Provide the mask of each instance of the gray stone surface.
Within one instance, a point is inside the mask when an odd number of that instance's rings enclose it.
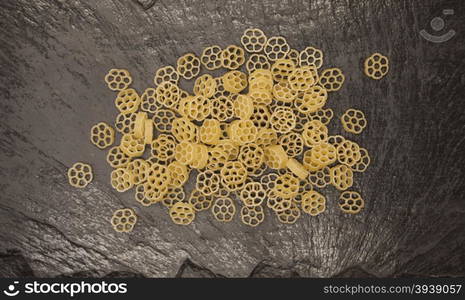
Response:
[[[465,275],[464,142],[465,30],[463,1],[348,1],[254,1],[54,0],[1,0],[0,6],[0,229],[0,276],[53,276],[246,277],[274,277],[461,276]],[[238,43],[242,30],[255,25],[270,35],[283,35],[297,50],[311,44],[324,50],[326,67],[337,66],[343,69],[347,79],[342,91],[331,96],[328,104],[338,116],[349,107],[363,109],[370,123],[363,135],[353,138],[372,153],[372,165],[365,174],[357,175],[355,187],[365,196],[366,208],[360,215],[343,215],[335,205],[338,194],[334,189],[324,190],[329,202],[327,212],[317,218],[303,217],[294,226],[281,225],[270,213],[260,228],[248,228],[237,220],[229,224],[214,223],[208,213],[200,214],[192,226],[180,227],[172,224],[164,208],[157,206],[143,208],[134,201],[132,192],[118,194],[109,185],[110,167],[104,162],[106,153],[89,144],[89,128],[98,121],[112,122],[117,112],[113,105],[115,94],[105,87],[103,77],[111,67],[127,68],[133,75],[135,88],[141,91],[151,85],[154,72],[158,67],[175,63],[178,56],[191,51],[198,53],[208,45]],[[418,33],[434,16],[440,16],[443,8],[455,8],[455,15],[446,18],[447,27],[456,29],[457,35],[445,44],[434,44],[421,39]],[[378,82],[363,76],[361,69],[364,58],[377,51],[387,54],[392,62],[388,77]],[[87,161],[94,166],[95,179],[88,188],[80,190],[68,186],[65,170],[76,161]],[[134,207],[140,219],[132,234],[116,234],[108,223],[113,211],[122,207]],[[333,121],[332,131],[341,132],[341,125]]]

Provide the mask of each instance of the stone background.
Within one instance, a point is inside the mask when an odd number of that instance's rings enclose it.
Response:
[[[464,1],[336,0],[299,1],[283,0],[248,1],[124,0],[1,0],[0,9],[0,276],[54,276],[245,277],[322,277],[463,276],[465,272],[465,211],[464,207],[465,179],[465,103],[465,30]],[[215,223],[208,213],[201,213],[191,227],[174,226],[162,206],[143,208],[133,200],[133,192],[119,194],[111,189],[109,182],[110,167],[105,163],[105,153],[89,143],[89,128],[99,121],[111,122],[117,113],[113,105],[115,94],[105,87],[103,77],[111,67],[128,68],[134,79],[134,87],[140,91],[151,85],[154,72],[159,67],[176,62],[177,57],[191,50],[199,54],[203,48],[212,44],[226,45],[238,42],[242,31],[254,25],[270,35],[284,35],[293,48],[301,49],[311,44],[325,51],[325,67],[337,66],[343,70],[347,79],[342,91],[332,94],[328,104],[338,116],[349,107],[363,109],[370,123],[363,135],[353,138],[368,149],[372,157],[372,165],[366,173],[357,175],[355,188],[366,198],[366,208],[359,216],[344,215],[335,205],[338,193],[329,188],[324,192],[329,201],[327,212],[317,218],[303,217],[294,225],[281,225],[271,214],[259,228],[248,228],[237,219],[230,224]],[[455,15],[446,17],[446,30],[453,27],[458,35],[444,44],[434,44],[421,39],[418,32],[445,8],[455,9]],[[87,161],[94,167],[95,180],[88,188],[80,190],[68,186],[65,170],[76,161]],[[374,52],[382,52],[391,59],[391,72],[380,82],[365,77],[361,70],[364,58]],[[108,223],[113,211],[122,207],[134,207],[140,218],[136,228],[131,234],[116,234]],[[333,121],[331,131],[341,132],[341,125]]]

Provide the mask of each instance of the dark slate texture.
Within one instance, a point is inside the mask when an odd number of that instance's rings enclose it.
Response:
[[[236,277],[322,277],[461,276],[465,275],[465,211],[464,207],[465,179],[465,88],[464,1],[400,0],[245,1],[121,0],[1,0],[0,5],[0,270],[0,276],[53,276]],[[282,225],[268,213],[266,221],[259,228],[248,228],[237,220],[229,224],[214,223],[207,213],[200,214],[191,227],[174,226],[162,206],[143,208],[133,200],[133,193],[118,194],[109,185],[110,168],[105,162],[105,153],[89,143],[89,128],[99,121],[111,122],[117,113],[113,105],[115,94],[105,87],[103,76],[112,67],[126,68],[133,74],[135,88],[141,91],[151,85],[154,72],[158,67],[175,63],[178,56],[192,51],[198,54],[208,45],[237,43],[243,30],[252,26],[260,27],[269,35],[283,35],[297,50],[311,44],[325,51],[325,67],[337,66],[343,70],[347,79],[342,91],[331,95],[328,104],[338,116],[349,107],[361,108],[367,115],[369,125],[363,134],[352,138],[368,149],[372,156],[372,165],[365,174],[357,174],[355,187],[366,198],[366,208],[359,216],[344,215],[336,206],[338,193],[330,188],[324,192],[328,199],[327,213],[315,218],[303,217],[294,225]],[[457,30],[457,36],[444,44],[433,44],[419,37],[419,32],[446,8],[455,9],[455,15],[446,17],[446,27]],[[392,64],[389,75],[380,82],[363,76],[361,69],[364,58],[377,51],[388,55]],[[90,162],[94,168],[95,179],[87,189],[74,189],[67,184],[66,169],[76,161]],[[108,222],[114,209],[133,206],[140,218],[136,228],[131,234],[116,234]],[[341,132],[340,123],[333,121],[331,131]]]

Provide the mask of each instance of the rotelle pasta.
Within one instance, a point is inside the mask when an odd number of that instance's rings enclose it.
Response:
[[[136,211],[152,205],[162,205],[174,224],[187,226],[196,220],[196,214],[210,212],[212,219],[225,224],[239,220],[244,226],[257,227],[271,215],[264,210],[272,211],[270,222],[294,224],[301,218],[314,218],[327,213],[326,205],[338,205],[340,213],[356,214],[364,211],[365,202],[359,191],[352,190],[356,177],[367,170],[372,160],[367,149],[359,145],[350,137],[364,133],[369,117],[361,109],[343,108],[344,114],[337,116],[347,137],[338,132],[330,132],[330,124],[338,109],[333,111],[327,104],[335,104],[332,93],[343,90],[346,77],[341,69],[331,65],[322,48],[310,45],[302,49],[292,48],[283,36],[272,36],[257,28],[245,29],[239,41],[223,48],[210,44],[196,54],[192,51],[178,58],[174,66],[159,66],[150,79],[151,84],[139,94],[131,85],[133,81],[128,70],[117,68],[111,69],[103,80],[113,93],[114,104],[118,113],[113,126],[111,122],[96,122],[90,131],[90,140],[98,149],[107,151],[106,159],[111,168],[110,185],[120,193],[134,189],[134,204],[138,209],[124,208],[109,213],[110,223],[116,232],[132,232],[137,222]],[[367,76],[377,80],[387,76],[390,62],[386,56],[376,53],[366,59],[363,70]],[[78,188],[84,188],[93,181],[92,165],[78,162],[68,170],[68,183]],[[327,201],[324,191],[330,185],[340,191],[339,202]],[[189,90],[182,87],[185,81],[193,81],[193,88]]]

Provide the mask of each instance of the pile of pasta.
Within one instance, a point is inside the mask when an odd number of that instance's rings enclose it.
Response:
[[[154,86],[148,88],[141,94],[131,87],[132,79],[130,73],[123,69],[111,69],[105,77],[108,88],[116,92],[115,106],[119,111],[114,126],[101,122],[91,128],[91,140],[99,149],[108,149],[107,162],[112,167],[111,186],[119,192],[135,190],[135,199],[142,207],[161,203],[166,209],[174,224],[187,225],[194,221],[196,214],[207,210],[218,222],[230,222],[238,214],[242,222],[250,226],[257,226],[264,221],[266,207],[281,223],[294,224],[304,213],[314,217],[326,211],[327,200],[321,189],[331,185],[341,192],[337,204],[343,213],[356,214],[364,208],[364,201],[360,193],[352,189],[355,172],[365,172],[370,163],[368,151],[349,138],[330,134],[327,126],[333,118],[333,110],[327,107],[331,94],[340,90],[346,78],[339,68],[322,68],[324,60],[323,52],[311,46],[300,51],[291,48],[285,38],[276,36],[268,38],[262,30],[246,29],[241,38],[241,46],[233,45],[223,48],[215,45],[205,48],[200,56],[189,52],[178,59],[176,67],[166,66],[157,70],[154,77]],[[368,124],[363,111],[350,108],[339,118],[343,128],[348,134],[361,134]],[[127,232],[132,230],[137,220],[134,210],[126,208],[115,211],[110,223],[116,231]],[[365,64],[365,73],[376,80],[387,74],[387,58],[379,54]],[[83,187],[92,179],[87,176],[90,165],[70,168],[69,174],[74,186]],[[188,91],[180,87],[180,80],[194,80],[193,91]],[[184,189],[190,177],[195,181],[195,186],[188,194]],[[201,70],[211,71],[221,69],[225,73],[217,78]],[[115,132],[122,134],[119,143],[115,144]]]

